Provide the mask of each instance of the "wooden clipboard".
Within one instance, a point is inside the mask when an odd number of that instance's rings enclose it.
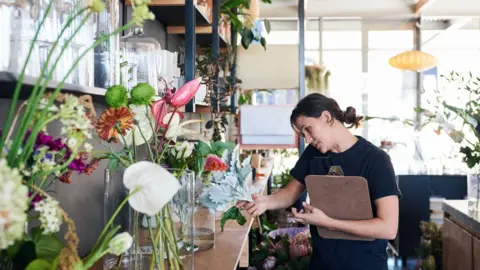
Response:
[[[366,179],[358,176],[343,176],[321,175],[308,175],[305,179],[308,194],[310,199],[311,205],[322,210],[329,216],[336,219],[345,220],[361,220],[372,219],[373,215],[368,186]],[[356,236],[348,233],[337,231],[333,231],[325,228],[317,227],[318,234],[324,238],[352,240],[373,241],[374,239]]]

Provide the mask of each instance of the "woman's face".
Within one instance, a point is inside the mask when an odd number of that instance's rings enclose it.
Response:
[[[331,117],[329,113],[325,111],[319,118],[311,117],[300,116],[296,119],[295,123],[295,127],[297,132],[300,136],[305,138],[306,143],[310,144],[323,153],[327,152],[331,149],[332,145],[331,134],[332,128],[331,121]]]

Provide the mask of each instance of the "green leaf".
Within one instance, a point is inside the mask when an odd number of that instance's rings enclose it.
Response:
[[[206,122],[205,127],[207,129],[211,129],[213,126],[213,122],[214,121],[210,120]]]
[[[15,257],[16,255],[20,249],[20,248],[24,242],[16,241],[15,243],[7,248],[7,254],[10,259],[16,258]]]
[[[221,117],[221,122],[227,125],[228,125],[228,121],[226,117],[224,116]]]
[[[243,0],[230,0],[223,2],[223,4],[221,5],[221,9],[228,10],[230,10],[234,8],[238,8],[243,2]]]
[[[239,214],[241,217],[240,211],[237,207],[233,206],[223,214],[220,223],[221,231],[225,230],[224,229],[225,224],[227,220],[237,220],[238,223],[238,218]],[[239,224],[242,225],[244,224]]]
[[[271,29],[271,24],[269,20],[265,19],[264,18],[264,23],[265,29],[267,33],[270,33]]]
[[[117,158],[111,158],[108,163],[108,166],[107,166],[109,170],[114,171],[118,168],[118,166],[119,162]]]
[[[35,248],[37,256],[37,258],[43,259],[49,261],[53,261],[57,257],[64,246],[60,239],[54,234],[48,234],[46,235],[42,234],[43,230],[38,227],[32,229],[32,238],[35,244]]]
[[[26,268],[30,262],[34,261],[37,257],[35,250],[35,246],[34,242],[30,241],[25,241],[27,242],[23,242],[16,255],[14,259],[12,260],[15,267],[15,269],[26,269]]]
[[[212,143],[212,152],[217,155],[217,156],[222,157],[224,151],[227,150],[231,151],[233,150],[235,145],[234,146],[233,142],[227,142],[215,141],[217,142]]]
[[[197,157],[197,160],[196,165],[197,169],[196,171],[197,173],[201,173],[203,171],[205,164],[205,158],[201,157]]]
[[[266,51],[266,39],[263,37],[261,37],[260,42],[261,44],[264,48]]]
[[[199,141],[197,145],[197,149],[199,156],[204,157],[208,155],[212,152],[212,147],[205,143],[201,141]]]
[[[238,214],[236,218],[238,224],[243,226],[246,222],[246,218],[239,212],[241,211],[238,211]]]
[[[53,269],[52,266],[52,264],[47,261],[40,259],[38,259],[33,261],[27,266],[26,270],[49,270]]]
[[[244,49],[247,50],[249,46],[255,38],[253,32],[249,29],[245,27],[244,27],[241,32],[241,42]]]

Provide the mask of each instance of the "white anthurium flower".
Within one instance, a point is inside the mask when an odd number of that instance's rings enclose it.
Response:
[[[126,188],[129,189],[131,193],[138,189],[140,189],[129,198],[129,203],[132,208],[138,212],[152,216],[159,212],[173,197],[181,187],[178,180],[173,175],[160,165],[147,161],[141,161],[131,165],[124,171],[123,182]]]
[[[125,139],[127,146],[131,146],[133,142],[133,139],[135,139],[135,145],[137,146],[145,144],[145,140],[148,141],[153,137],[153,132],[152,127],[156,126],[153,120],[154,118],[149,107],[143,106],[139,106],[131,105],[130,108],[133,113],[135,113],[134,119],[136,122],[133,129],[128,130],[126,136],[125,134]]]
[[[162,122],[166,125],[170,122],[168,129],[165,137],[173,141],[176,141],[177,137],[182,136],[186,137],[190,139],[198,140],[209,144],[209,140],[197,132],[189,129],[184,128],[184,126],[195,123],[200,123],[204,120],[189,120],[181,122],[180,116],[176,113],[172,116],[172,113],[167,113]],[[170,117],[172,117],[171,121],[170,121]]]
[[[133,242],[133,238],[128,232],[124,232],[119,234],[112,238],[108,244],[108,252],[117,256],[119,256],[127,251],[131,246]]]
[[[195,144],[187,141],[185,141],[180,144],[175,146],[176,156],[177,159],[185,159],[191,156],[195,147]]]

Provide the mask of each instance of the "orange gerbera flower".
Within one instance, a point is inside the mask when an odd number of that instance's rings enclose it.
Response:
[[[207,156],[206,161],[204,166],[204,170],[207,171],[226,171],[227,169],[227,165],[217,156],[212,154]]]
[[[118,142],[119,134],[125,135],[128,130],[132,129],[134,122],[133,117],[134,115],[125,107],[120,107],[118,108],[110,108],[104,111],[100,116],[96,126],[98,136],[102,139],[108,142]]]

